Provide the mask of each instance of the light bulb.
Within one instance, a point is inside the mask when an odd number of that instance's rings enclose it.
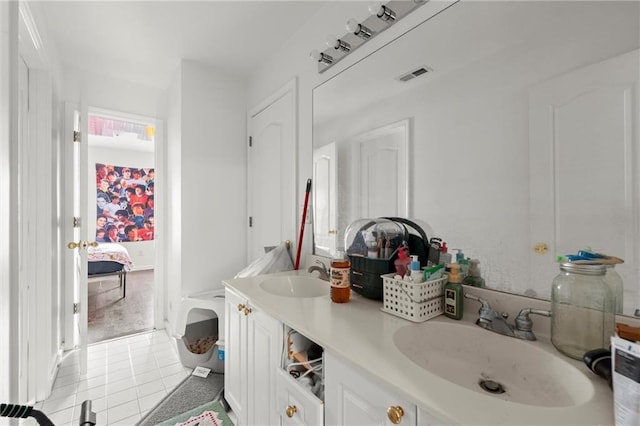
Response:
[[[322,63],[330,64],[333,62],[333,58],[331,56],[314,49],[310,53],[310,57],[314,59],[316,61]]]
[[[376,15],[380,18],[384,13],[383,5],[381,1],[374,1],[370,3],[369,2],[368,9],[371,15]]]
[[[347,31],[351,32],[352,33],[356,33],[360,31],[360,24],[354,19],[352,18],[348,20],[346,26]]]
[[[393,21],[397,18],[395,12],[381,2],[380,1],[376,1],[369,4],[369,12],[384,21],[389,21],[389,20]]]
[[[333,48],[338,49],[340,44],[338,39],[336,36],[332,35],[328,35],[326,38],[326,45]]]
[[[333,35],[328,35],[326,39],[326,45],[337,50],[339,50],[343,52],[349,52],[351,49],[351,45],[348,43],[340,39]]]
[[[319,62],[320,62],[322,58],[321,54],[317,49],[316,51],[315,49],[310,52],[309,56],[313,59]]]

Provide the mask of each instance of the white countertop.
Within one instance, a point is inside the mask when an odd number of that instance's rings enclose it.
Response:
[[[414,403],[445,423],[469,425],[473,424],[540,425],[598,424],[605,425],[614,424],[612,392],[603,379],[590,372],[584,363],[561,356],[544,336],[538,336],[539,340],[532,342],[523,342],[554,353],[581,370],[594,385],[595,393],[588,403],[567,407],[540,407],[505,401],[497,397],[468,389],[452,383],[420,367],[402,353],[394,343],[394,334],[399,328],[409,325],[428,327],[435,322],[454,321],[442,315],[418,324],[381,311],[382,302],[366,299],[353,292],[350,302],[343,304],[331,303],[328,282],[326,296],[311,298],[292,298],[273,295],[263,290],[259,285],[262,280],[280,275],[310,275],[302,270],[282,273],[222,281],[225,286],[246,296],[252,305],[301,333],[321,346],[326,350],[351,362],[398,394]],[[472,325],[478,316],[466,314],[462,321]],[[478,333],[493,333],[478,327]]]

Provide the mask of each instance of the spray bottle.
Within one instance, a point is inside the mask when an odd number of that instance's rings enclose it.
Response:
[[[406,246],[398,248],[398,258],[394,262],[395,269],[397,274],[404,277],[410,269],[411,260],[408,256],[406,250]]]
[[[440,250],[439,263],[442,264],[450,264],[452,260],[452,255],[448,252],[448,248],[446,242],[443,241]]]

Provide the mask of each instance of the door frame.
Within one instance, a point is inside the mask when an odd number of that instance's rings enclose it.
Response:
[[[164,121],[156,118],[99,107],[80,107],[69,102],[65,108],[64,129],[64,141],[73,141],[73,112],[77,110],[81,116],[81,127],[82,143],[88,146],[88,119],[89,113],[105,114],[115,117],[154,124],[156,128],[154,154],[154,167],[156,171],[155,204],[155,214],[156,222],[154,243],[155,247],[153,295],[154,299],[154,318],[153,325],[155,329],[163,329],[165,314],[165,297],[166,281],[162,278],[164,274],[165,245],[166,217],[166,204],[163,200],[166,196],[166,158],[164,154]],[[72,337],[65,340],[65,350],[83,349],[83,333],[86,340],[86,332],[80,332],[80,321],[86,325],[88,317],[87,290],[81,288],[76,290],[73,285],[72,275],[75,259],[71,251],[65,251],[64,275],[66,279],[64,313],[65,335]],[[65,242],[74,241],[74,229],[72,225],[74,199],[71,195],[64,201],[64,228]],[[74,143],[65,143],[64,148],[64,157],[67,163],[73,159]],[[65,185],[72,185],[73,179],[73,170],[68,166],[65,170]],[[88,164],[81,164],[80,178],[88,178],[90,168]],[[86,206],[80,206],[81,217],[86,217],[85,224],[90,219],[87,213],[89,200],[87,199]],[[74,302],[80,303],[80,314],[78,318],[74,313]],[[83,194],[88,194],[88,188],[79,188]],[[81,366],[86,356],[81,353]],[[93,241],[93,236],[87,236],[86,240]],[[87,270],[85,266],[84,271],[85,276]]]
[[[57,137],[54,133],[53,116],[54,89],[50,64],[28,3],[19,1],[17,14],[9,19],[17,25],[16,31],[19,35],[13,58],[24,63],[27,69],[28,110],[25,117],[16,107],[16,121],[26,122],[26,135],[18,140],[16,131],[15,145],[12,154],[10,204],[12,212],[17,212],[11,222],[9,238],[15,252],[11,260],[12,275],[11,298],[17,309],[27,309],[26,316],[20,313],[9,320],[17,320],[19,314],[24,320],[9,326],[19,334],[15,341],[18,350],[10,361],[10,368],[18,370],[17,383],[9,385],[10,395],[22,403],[30,403],[47,398],[51,392],[62,353],[60,349],[61,325],[58,315],[58,296],[61,289],[58,224],[54,219],[58,204]],[[18,75],[14,76],[11,83],[17,85]]]

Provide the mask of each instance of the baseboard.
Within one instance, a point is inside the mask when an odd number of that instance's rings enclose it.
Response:
[[[155,269],[154,265],[145,265],[137,267],[132,267],[130,272],[144,271],[153,270]]]

